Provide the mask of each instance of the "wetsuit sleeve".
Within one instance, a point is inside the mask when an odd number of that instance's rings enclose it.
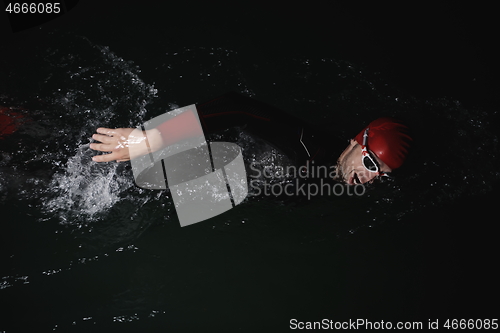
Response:
[[[284,153],[298,165],[305,165],[306,161],[315,161],[322,164],[328,164],[338,149],[338,145],[332,145],[332,140],[327,140],[327,132],[318,127],[314,127],[303,120],[295,117],[277,108],[257,100],[234,92],[231,92],[204,103],[197,104],[197,109],[205,134],[209,134],[224,129],[237,126],[242,128],[251,134],[257,136]]]
[[[324,159],[330,157],[325,145],[324,137],[319,129],[314,129],[302,120],[291,116],[279,109],[254,99],[235,93],[231,92],[222,96],[203,103],[196,104],[198,115],[205,135],[210,134],[233,127],[241,127],[246,131],[262,139],[284,153],[298,165],[302,165],[308,161],[314,160],[323,162]],[[184,132],[189,133],[199,131],[194,124],[190,125],[187,116],[186,121],[180,120],[175,123],[169,124],[165,123],[157,127],[165,138],[180,139]],[[179,117],[175,117],[168,123]]]
[[[155,128],[160,131],[162,138],[164,147],[179,141],[193,137],[203,136],[203,129],[200,127],[193,110],[188,110],[177,116],[163,123]]]

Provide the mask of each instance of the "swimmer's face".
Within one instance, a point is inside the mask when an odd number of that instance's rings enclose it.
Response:
[[[350,140],[349,144],[339,158],[338,162],[339,168],[338,172],[342,181],[350,185],[363,184],[370,182],[378,176],[378,172],[370,172],[362,165],[362,155],[361,146],[354,140]],[[390,168],[377,157],[373,153],[371,157],[375,158],[381,171],[387,173],[389,173],[393,170]]]

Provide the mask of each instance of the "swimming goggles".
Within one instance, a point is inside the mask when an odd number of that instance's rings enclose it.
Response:
[[[362,150],[361,149],[362,155],[362,164],[364,168],[371,172],[377,173],[378,176],[388,176],[388,174],[384,172],[380,171],[380,168],[376,160],[369,151],[367,147],[368,133],[369,128],[366,128],[366,129],[363,135],[363,145],[361,146]]]

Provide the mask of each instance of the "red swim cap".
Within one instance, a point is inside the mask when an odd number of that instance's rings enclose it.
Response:
[[[355,137],[355,139],[361,146],[363,143],[363,134],[368,127],[367,147],[372,152],[389,167],[394,170],[400,167],[403,163],[407,155],[412,139],[409,135],[408,127],[394,119],[385,117],[374,120]]]

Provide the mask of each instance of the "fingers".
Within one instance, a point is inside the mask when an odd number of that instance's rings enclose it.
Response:
[[[113,150],[113,146],[109,144],[95,143],[91,143],[90,146],[91,149],[100,151],[105,152],[112,152]]]
[[[110,135],[111,136],[117,133],[116,130],[118,129],[102,128],[97,128],[96,132],[100,134]]]
[[[92,135],[92,138],[97,141],[104,143],[109,143],[116,142],[117,140],[117,139],[111,136],[97,134],[93,134],[95,135]]]
[[[116,130],[105,128],[99,128],[95,131],[102,134],[93,134],[91,138],[102,143],[91,143],[89,148],[96,150],[105,152],[109,152],[113,151],[117,147],[119,147],[119,137],[117,134]]]
[[[108,162],[113,161],[119,159],[118,154],[113,152],[113,153],[102,155],[97,155],[92,157],[92,160],[96,162]]]
[[[95,156],[91,159],[96,162],[103,162],[118,161],[118,162],[131,160],[128,154],[128,149],[124,149],[122,140],[126,139],[127,129],[119,129],[99,128],[95,131],[100,134],[93,134],[92,138],[101,143],[91,143],[90,146],[91,149],[103,152],[110,152],[110,154],[100,155]]]

